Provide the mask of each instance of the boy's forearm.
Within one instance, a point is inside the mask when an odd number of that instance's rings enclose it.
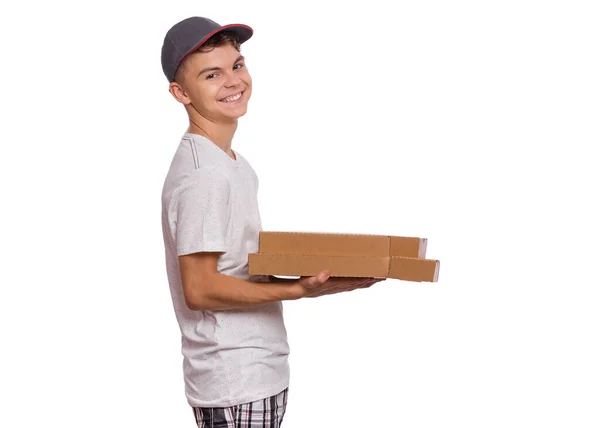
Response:
[[[279,280],[273,277],[269,277],[270,282],[254,282],[235,277],[217,273],[207,279],[200,292],[197,293],[198,297],[192,309],[219,310],[246,308],[261,305],[267,303],[286,300],[295,300],[301,297],[301,287],[295,280]]]

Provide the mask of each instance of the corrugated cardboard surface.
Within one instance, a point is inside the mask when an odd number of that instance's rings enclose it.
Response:
[[[388,277],[402,280],[415,281],[437,282],[439,271],[439,261],[435,260],[419,259],[400,257],[391,257]]]
[[[390,239],[390,256],[412,257],[421,258],[426,258],[427,238],[418,238],[391,236]]]
[[[438,279],[439,261],[425,259],[427,240],[423,238],[375,235],[293,232],[271,232],[261,231],[259,237],[259,253],[249,254],[249,275],[315,276],[324,269],[330,270],[330,276],[357,277],[386,277],[409,281],[423,281],[434,282]]]
[[[351,234],[318,233],[296,232],[271,232],[261,231],[259,238],[259,253],[284,254],[344,255],[383,256],[425,257],[427,240],[423,238],[382,235]]]
[[[369,235],[331,234],[302,233],[298,232],[261,232],[259,238],[259,253],[286,254],[342,255],[385,256],[389,256],[389,237],[385,236]]]
[[[272,254],[249,253],[249,275],[314,276],[328,268],[330,276],[347,277],[375,277],[384,278],[388,276],[389,266],[389,257],[367,256],[329,255]]]

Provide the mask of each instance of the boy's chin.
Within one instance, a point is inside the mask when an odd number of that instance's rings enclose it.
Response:
[[[247,109],[240,109],[239,111],[231,112],[225,112],[224,111],[223,116],[231,120],[234,120],[239,118],[245,115],[247,111]]]

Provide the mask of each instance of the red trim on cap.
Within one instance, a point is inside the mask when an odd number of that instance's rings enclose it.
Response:
[[[214,30],[202,39],[200,43],[195,47],[183,56],[179,62],[180,65],[188,56],[194,52],[211,37],[215,34],[228,28],[233,27],[243,27],[250,30],[252,32],[254,32],[252,28],[244,24],[227,24],[229,25],[221,26],[221,27]]]

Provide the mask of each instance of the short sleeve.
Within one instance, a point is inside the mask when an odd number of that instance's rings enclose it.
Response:
[[[175,231],[176,248],[178,256],[199,252],[226,252],[228,247],[226,238],[228,222],[230,215],[230,185],[228,179],[221,173],[215,170],[207,169],[197,169],[184,183],[177,191],[174,205],[176,222]]]

